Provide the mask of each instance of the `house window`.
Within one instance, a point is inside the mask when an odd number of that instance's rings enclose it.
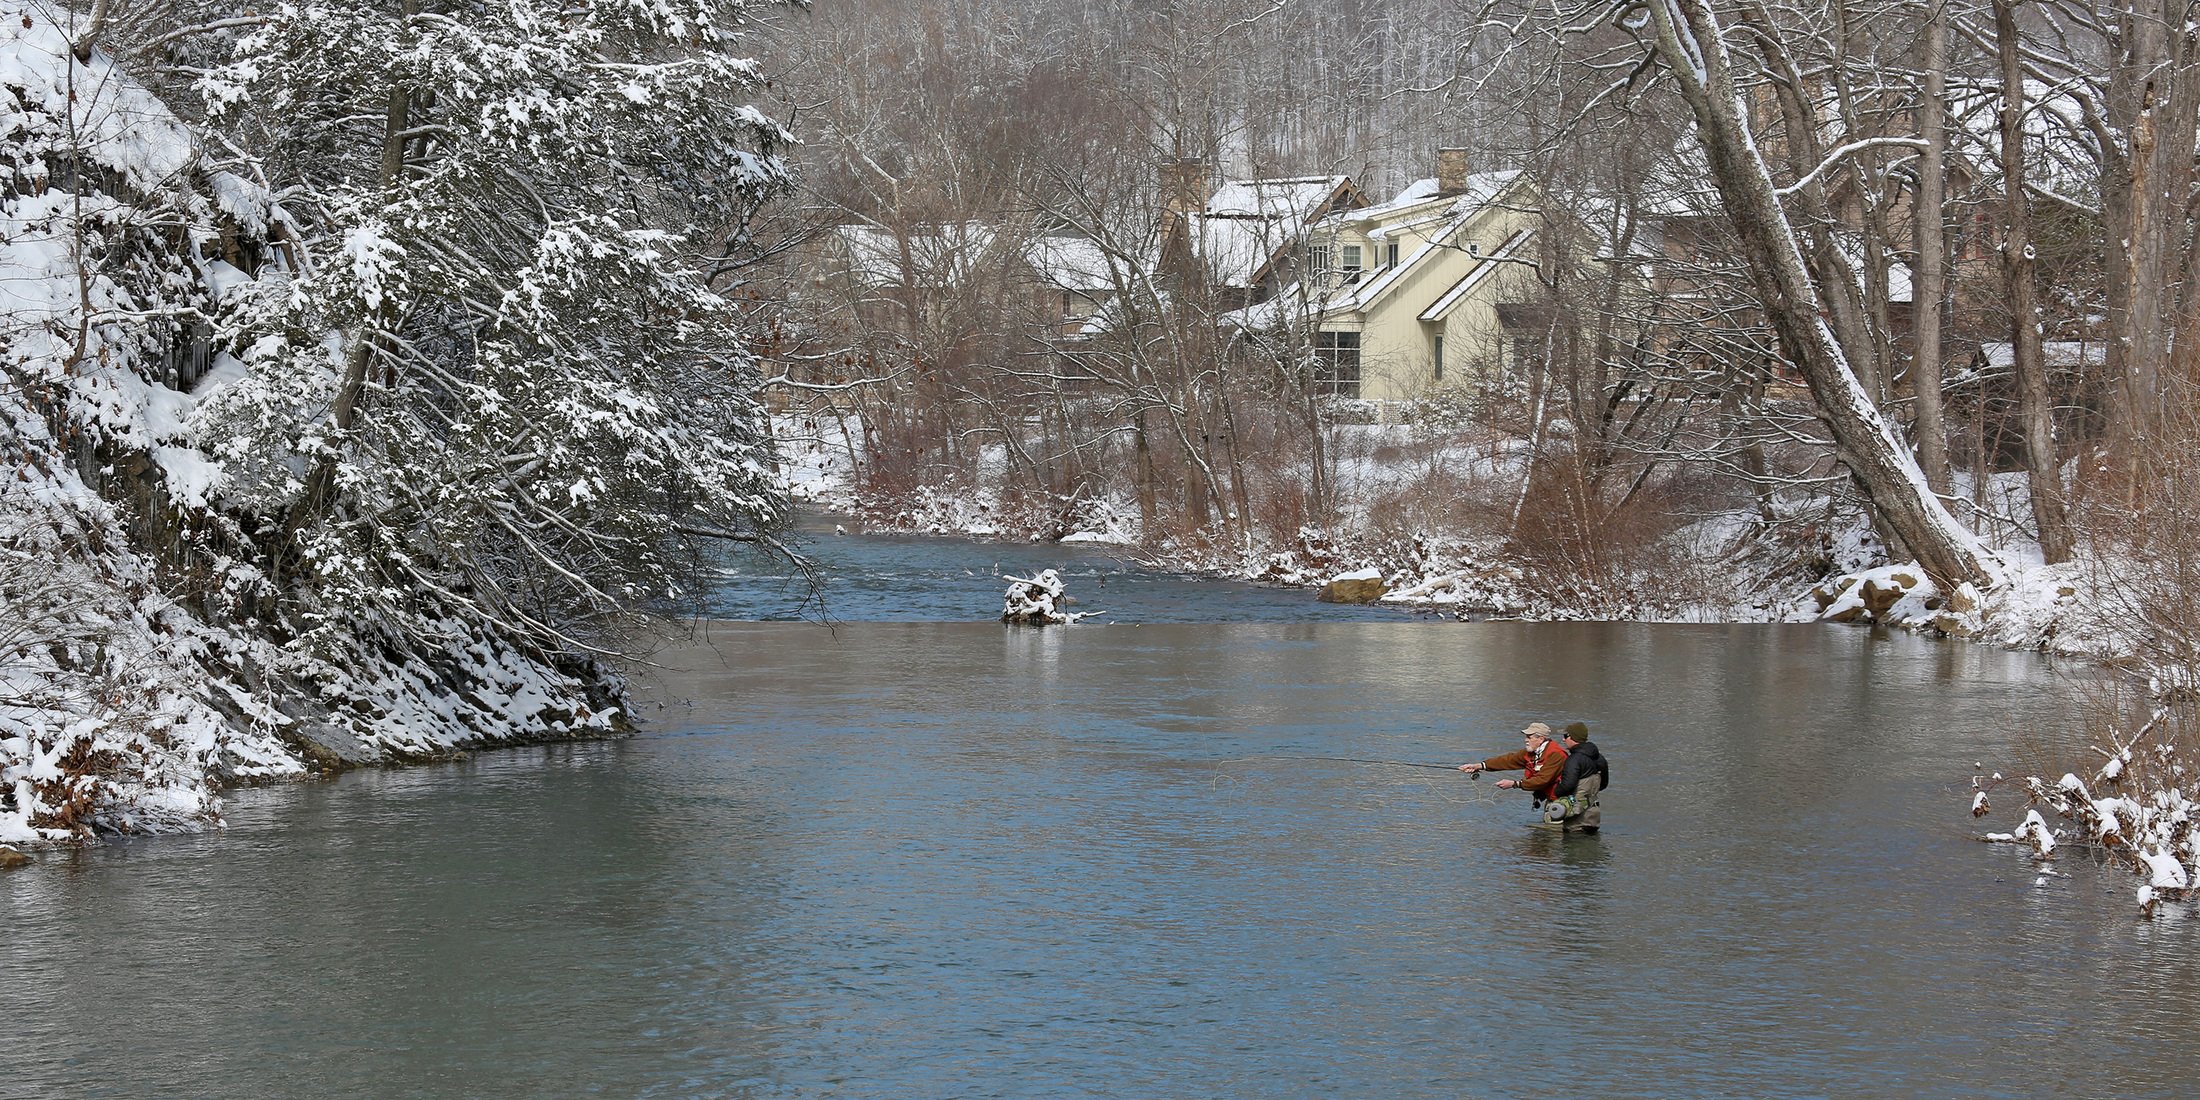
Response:
[[[1361,333],[1354,331],[1333,332],[1325,331],[1316,334],[1315,352],[1319,363],[1315,380],[1317,393],[1357,399],[1360,391],[1360,371]]]
[[[1320,276],[1326,276],[1332,267],[1330,248],[1326,245],[1317,244],[1310,247],[1309,260],[1309,265],[1312,272]]]
[[[1545,364],[1546,337],[1540,334],[1524,336],[1516,336],[1505,341],[1507,353],[1504,357],[1513,374],[1521,378],[1530,378],[1540,373]]]
[[[1442,381],[1444,374],[1444,336],[1440,333],[1434,336],[1432,356],[1434,381]]]
[[[1362,245],[1354,244],[1342,245],[1342,265],[1344,282],[1349,285],[1358,281],[1364,270]]]
[[[1503,335],[1500,347],[1500,363],[1518,377],[1533,377],[1544,369],[1547,348],[1556,331],[1557,319],[1552,306],[1539,303],[1498,303],[1496,310]]]
[[[1389,267],[1396,267],[1399,261],[1399,245],[1396,240],[1385,242],[1385,265]]]

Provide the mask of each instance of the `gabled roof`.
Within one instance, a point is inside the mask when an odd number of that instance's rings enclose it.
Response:
[[[1299,239],[1298,229],[1278,219],[1264,219],[1194,215],[1183,220],[1192,249],[1205,268],[1208,280],[1218,286],[1240,288],[1257,285],[1282,251]]]
[[[1259,286],[1305,235],[1310,226],[1339,209],[1366,204],[1366,197],[1348,176],[1312,176],[1228,181],[1217,189],[1201,211],[1178,220],[1184,242],[1203,269],[1207,281],[1220,288],[1247,289]]]
[[[1281,220],[1295,227],[1309,225],[1332,211],[1340,201],[1356,205],[1365,205],[1365,197],[1349,177],[1340,175],[1238,180],[1225,181],[1210,197],[1203,210],[1204,215],[1215,218],[1248,218]]]
[[[1439,185],[1435,177],[1413,181],[1391,199],[1348,212],[1348,217],[1354,221],[1381,220],[1403,210],[1439,197]]]
[[[1447,197],[1436,192],[1434,180],[1415,181],[1386,203],[1332,215],[1321,224],[1340,228],[1390,220],[1391,224],[1366,231],[1376,239],[1403,230],[1441,222],[1416,249],[1328,305],[1327,313],[1363,312],[1404,281],[1406,275],[1452,246],[1450,239],[1525,177],[1520,172],[1508,170],[1471,175],[1461,193]]]
[[[1441,321],[1476,288],[1510,265],[1506,262],[1519,253],[1535,235],[1533,230],[1525,229],[1516,233],[1485,258],[1419,315],[1418,319],[1425,322]]]
[[[1399,229],[1422,226],[1435,219],[1464,220],[1491,204],[1524,175],[1515,169],[1470,174],[1459,193],[1447,196],[1437,192],[1434,180],[1416,180],[1391,199],[1383,203],[1337,212],[1322,220],[1322,224],[1340,227],[1387,223],[1369,231],[1371,236],[1380,237]]]
[[[1098,242],[1088,238],[1072,236],[1039,236],[1025,242],[1024,255],[1026,262],[1041,280],[1050,286],[1089,295],[1113,292],[1117,287],[1118,273],[1128,273],[1131,261],[1118,257],[1111,257]]]

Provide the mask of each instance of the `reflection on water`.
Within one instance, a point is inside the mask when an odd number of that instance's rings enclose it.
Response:
[[[1972,843],[1963,784],[2015,731],[2059,721],[2058,686],[2035,658],[1848,630],[1786,627],[1338,623],[1014,630],[983,624],[721,625],[658,686],[649,735],[627,743],[503,752],[456,764],[242,794],[222,835],[114,844],[1,877],[0,1088],[40,1096],[1229,1096],[1236,1097],[2185,1095],[2196,1048],[2187,1009],[2154,989],[2187,989],[2194,951],[2185,921],[2134,927],[2124,885],[2071,864],[2041,888],[2019,853]],[[1320,755],[1445,763],[1511,745],[1524,719],[1580,717],[1594,723],[1615,770],[1601,837],[1529,830],[1524,804],[1444,771],[1297,759]]]

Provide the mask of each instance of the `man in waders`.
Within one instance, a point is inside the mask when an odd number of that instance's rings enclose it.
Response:
[[[1555,794],[1568,753],[1555,741],[1549,725],[1534,721],[1522,730],[1524,749],[1459,766],[1459,770],[1473,775],[1485,770],[1500,771],[1519,770],[1525,772],[1521,778],[1500,780],[1496,785],[1501,789],[1521,789],[1529,792],[1540,810]]]
[[[1564,728],[1563,741],[1567,753],[1551,802],[1546,808],[1546,820],[1555,820],[1566,830],[1593,834],[1599,831],[1601,823],[1600,792],[1610,785],[1608,765],[1597,746],[1590,739],[1586,723],[1575,721]]]

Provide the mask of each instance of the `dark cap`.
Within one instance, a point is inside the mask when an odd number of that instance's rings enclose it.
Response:
[[[1579,721],[1568,723],[1563,730],[1564,736],[1575,741],[1587,741],[1589,732],[1587,724]]]

